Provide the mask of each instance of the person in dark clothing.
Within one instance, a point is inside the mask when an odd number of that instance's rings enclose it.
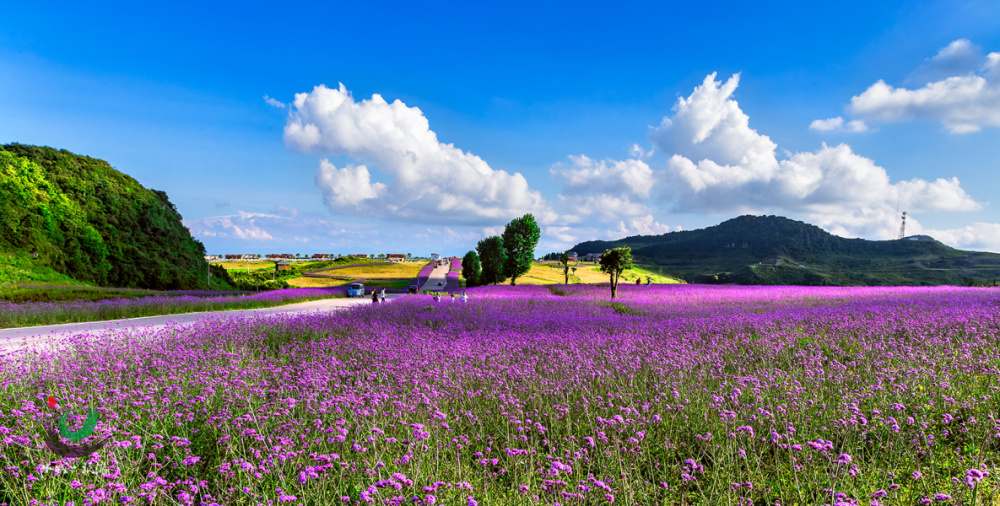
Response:
[[[372,289],[372,300],[373,304],[377,304],[379,303],[379,299],[378,292],[376,289]]]

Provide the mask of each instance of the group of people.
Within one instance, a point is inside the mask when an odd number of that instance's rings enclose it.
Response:
[[[462,294],[457,297],[461,302],[467,302],[468,298],[467,292],[463,290]],[[435,293],[433,300],[436,302],[439,302],[443,299],[439,293]],[[453,292],[450,296],[453,302],[456,298],[456,296]]]
[[[383,287],[380,291],[377,289],[373,289],[371,296],[373,304],[378,304],[385,301],[385,290]],[[453,301],[457,298],[462,302],[466,302],[468,298],[467,292],[463,290],[462,294],[456,297],[454,293],[450,294]],[[434,302],[439,302],[443,299],[439,293],[435,293],[434,298]]]
[[[648,287],[651,283],[651,277],[646,276],[646,283],[645,283]],[[640,285],[642,277],[641,276],[636,278],[636,285]]]

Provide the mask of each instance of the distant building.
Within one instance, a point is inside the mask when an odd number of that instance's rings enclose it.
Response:
[[[277,271],[285,270],[289,270],[291,269],[290,264],[290,262],[283,260],[281,260],[275,263],[276,272]]]
[[[574,262],[578,261],[578,256],[577,252],[573,251],[574,252],[568,252],[568,254],[569,260]]]
[[[388,254],[386,258],[390,261],[401,261],[405,259],[405,255],[401,254]]]
[[[601,257],[601,254],[595,253],[589,253],[584,256],[584,261],[589,262],[599,262]]]
[[[440,259],[440,255],[436,253],[431,253],[430,258],[433,260],[438,260]]]
[[[368,254],[352,254],[348,256],[351,256],[357,258],[368,258]]]

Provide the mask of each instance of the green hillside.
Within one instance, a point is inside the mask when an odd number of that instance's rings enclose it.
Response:
[[[205,279],[208,266],[204,259],[204,248],[181,223],[181,217],[164,192],[144,188],[134,179],[114,169],[105,161],[47,147],[8,144],[0,147],[0,257],[5,259],[4,269],[0,269],[0,282],[47,281],[65,282],[69,278],[94,285],[156,289],[206,289]]]
[[[691,282],[710,283],[827,285],[958,285],[991,283],[1000,276],[1000,254],[961,251],[947,246],[927,236],[915,236],[901,240],[875,241],[840,238],[812,225],[776,216],[742,216],[705,229],[675,232],[654,236],[635,236],[613,241],[591,241],[578,244],[572,249],[579,254],[598,253],[615,246],[630,246],[638,262]]]

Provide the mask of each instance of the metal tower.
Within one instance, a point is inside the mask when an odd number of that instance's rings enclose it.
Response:
[[[907,212],[905,210],[902,214],[901,220],[901,224],[899,234],[899,239],[904,239],[905,235],[905,228]]]

